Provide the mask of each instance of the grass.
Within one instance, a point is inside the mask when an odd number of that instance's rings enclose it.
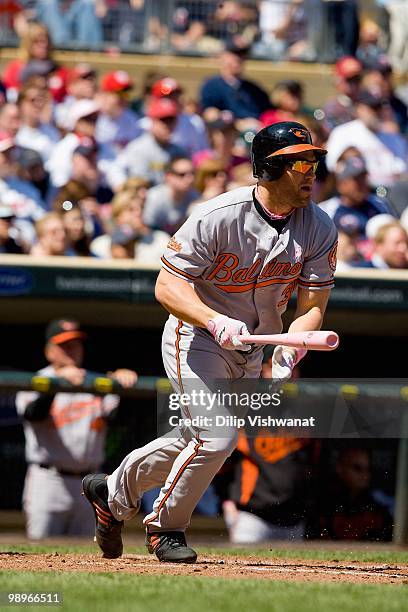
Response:
[[[311,544],[306,548],[302,546],[298,548],[293,546],[269,549],[255,548],[221,548],[198,546],[197,548],[200,556],[217,554],[223,556],[241,556],[246,557],[250,556],[274,559],[296,559],[328,561],[337,560],[339,561],[408,564],[408,550],[394,550],[390,549],[376,550],[369,547],[365,550],[359,545],[355,547],[350,543],[349,547],[340,549],[315,547]],[[99,554],[99,549],[96,544],[85,544],[81,545],[36,543],[32,544],[28,543],[19,545],[10,545],[0,544],[0,552],[41,553],[48,553],[57,551],[61,554],[76,553],[89,554]],[[146,554],[146,548],[142,546],[125,546],[125,554]]]
[[[407,587],[396,585],[371,585],[274,582],[265,580],[223,580],[212,578],[169,576],[136,576],[132,575],[77,573],[42,573],[5,571],[0,573],[0,591],[47,592],[61,592],[63,600],[62,610],[69,612],[96,611],[101,612],[202,612],[208,608],[213,612],[226,612],[249,609],[255,612],[353,612],[363,610],[374,612],[401,612],[406,604]],[[38,606],[30,605],[30,610],[41,610]]]

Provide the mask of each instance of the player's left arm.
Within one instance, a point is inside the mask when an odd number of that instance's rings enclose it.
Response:
[[[289,328],[288,332],[312,331],[321,329],[322,324],[330,294],[331,289],[311,290],[312,289],[298,287],[297,296],[297,304],[294,319]]]

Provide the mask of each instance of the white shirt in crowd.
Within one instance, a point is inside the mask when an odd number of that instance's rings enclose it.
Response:
[[[333,172],[337,162],[342,153],[349,147],[355,147],[359,149],[365,160],[367,166],[369,182],[373,186],[383,185],[388,186],[392,185],[399,176],[407,170],[407,159],[403,159],[397,156],[387,147],[381,141],[374,132],[367,128],[361,120],[357,119],[335,127],[332,131],[328,139],[326,147],[328,151],[326,158],[326,163],[329,170]]]
[[[46,168],[50,174],[51,183],[54,187],[59,188],[63,186],[70,180],[72,173],[72,157],[75,150],[79,145],[81,141],[80,137],[73,133],[68,133],[55,147],[52,155],[48,161]],[[113,177],[114,169],[114,163],[116,156],[112,148],[106,145],[100,145],[98,153],[98,167],[106,184],[110,186],[115,182]]]
[[[20,146],[32,149],[39,153],[44,163],[46,163],[52,154],[54,148],[61,138],[59,131],[55,127],[50,124],[42,123],[37,128],[33,128],[27,125],[22,125],[18,131],[16,137],[16,144]]]
[[[118,187],[125,182],[128,177],[139,177],[147,180],[154,185],[162,183],[164,179],[164,168],[171,158],[181,155],[185,155],[185,150],[171,143],[165,147],[161,146],[151,134],[150,132],[146,132],[136,139],[129,143],[118,157],[111,170],[112,178],[114,181],[113,188]]]
[[[0,179],[0,201],[4,204],[10,206],[15,216],[15,220],[13,224],[18,230],[22,240],[29,245],[33,244],[35,237],[35,229],[33,224],[45,214],[44,206],[39,192],[34,186],[27,182],[16,177],[10,177],[6,179]]]

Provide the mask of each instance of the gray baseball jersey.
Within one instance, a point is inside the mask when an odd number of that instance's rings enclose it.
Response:
[[[194,284],[195,291],[206,305],[221,313],[246,323],[251,334],[279,333],[283,330],[281,317],[296,286],[315,290],[332,288],[335,267],[337,232],[331,219],[312,202],[307,208],[294,210],[281,234],[271,225],[271,221],[255,198],[253,187],[242,187],[198,205],[190,217],[171,239],[162,258],[163,267],[169,272]]]

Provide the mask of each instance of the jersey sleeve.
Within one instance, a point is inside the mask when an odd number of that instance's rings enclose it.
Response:
[[[301,274],[298,280],[299,287],[313,290],[332,289],[334,285],[334,273],[336,268],[337,240],[337,230],[332,222],[329,226],[325,225],[318,230],[316,236],[317,244],[310,252],[304,261]]]
[[[161,259],[163,268],[174,275],[185,280],[193,282],[197,279],[201,278],[203,274],[212,264],[214,257],[216,235],[211,236],[205,217],[201,218],[196,210],[187,220],[168,242],[167,247]]]

